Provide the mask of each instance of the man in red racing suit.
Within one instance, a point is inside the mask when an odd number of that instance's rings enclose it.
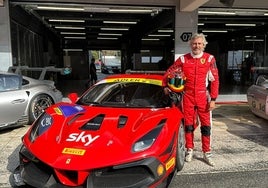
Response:
[[[186,82],[184,88],[183,100],[182,104],[182,108],[184,115],[186,146],[187,151],[185,161],[190,162],[193,156],[194,141],[194,135],[196,116],[197,114],[200,121],[201,127],[201,134],[202,148],[204,159],[209,165],[214,166],[215,164],[211,158],[211,123],[211,112],[215,107],[215,101],[218,95],[219,86],[218,69],[217,71],[216,61],[213,55],[204,52],[205,47],[207,43],[204,34],[194,34],[190,40],[190,44],[192,52],[179,57],[174,63],[174,64],[170,66],[165,74],[165,78],[164,83],[166,83],[168,75],[180,68],[183,72],[186,78]]]

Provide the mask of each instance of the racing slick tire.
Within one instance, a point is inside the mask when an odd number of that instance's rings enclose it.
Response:
[[[50,106],[54,103],[51,97],[45,94],[41,94],[37,96],[31,101],[29,111],[29,124],[32,124],[43,111],[45,109]]]
[[[179,126],[178,137],[177,146],[176,163],[176,167],[177,171],[183,170],[181,169],[183,168],[185,161],[185,152],[186,154],[185,145],[185,134],[183,121],[182,120]]]

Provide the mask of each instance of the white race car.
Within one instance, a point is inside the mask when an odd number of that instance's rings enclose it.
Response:
[[[0,113],[0,130],[5,128],[18,126],[23,125],[30,124],[42,113],[44,109],[57,102],[61,102],[63,96],[61,92],[54,86],[54,81],[45,79],[45,76],[49,73],[61,72],[61,74],[65,74],[66,70],[65,68],[45,67],[41,68],[41,67],[36,68],[32,67],[22,66],[20,67],[10,67],[8,72],[0,72],[0,106],[1,104]],[[25,72],[31,73],[32,77],[24,76]],[[34,79],[34,75],[37,75]]]
[[[250,110],[257,116],[261,117],[268,120],[268,74],[259,74],[254,84],[249,87],[247,91],[247,99]]]

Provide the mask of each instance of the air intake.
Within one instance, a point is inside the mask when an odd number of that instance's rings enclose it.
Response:
[[[105,115],[104,114],[100,114],[96,116],[90,120],[84,125],[79,129],[83,130],[99,130],[104,119]]]
[[[118,124],[118,128],[122,128],[126,125],[127,121],[128,118],[125,116],[120,116],[119,119]]]

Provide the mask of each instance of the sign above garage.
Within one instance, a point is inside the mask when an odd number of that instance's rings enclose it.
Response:
[[[187,42],[191,39],[192,35],[192,32],[183,32],[180,37],[183,42]]]

